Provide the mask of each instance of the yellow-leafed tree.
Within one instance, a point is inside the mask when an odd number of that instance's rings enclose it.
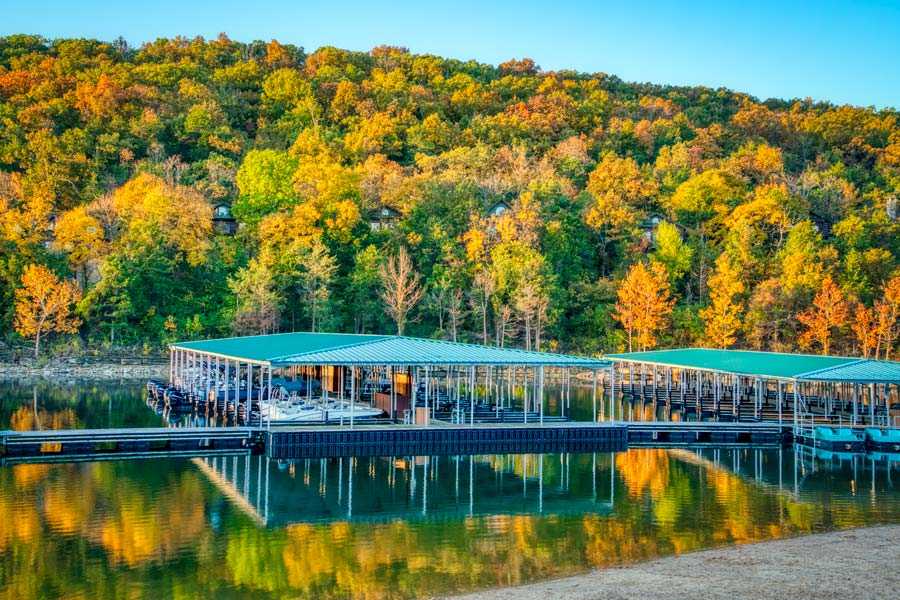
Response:
[[[740,278],[740,273],[726,254],[722,254],[716,262],[716,271],[709,281],[709,294],[712,301],[711,305],[699,312],[706,325],[706,337],[713,346],[725,349],[734,343],[741,324],[740,315],[743,309],[743,303],[735,301],[737,297],[745,291],[744,285]]]
[[[21,279],[22,287],[16,291],[16,304],[15,329],[21,336],[34,338],[35,359],[39,356],[41,337],[52,332],[65,333],[75,333],[82,321],[72,314],[72,306],[81,297],[75,280],[61,280],[49,269],[42,265],[27,265],[24,270]]]
[[[856,337],[861,352],[864,358],[868,358],[872,350],[876,348],[878,341],[878,330],[875,323],[877,323],[875,310],[860,304],[855,311],[853,323],[851,325],[853,331]]]
[[[802,332],[799,338],[800,346],[809,347],[815,343],[822,347],[822,355],[828,355],[831,341],[832,330],[845,324],[848,316],[848,306],[839,288],[833,281],[829,274],[823,279],[821,287],[814,300],[813,305],[797,315],[798,320],[806,326],[806,330]]]
[[[612,317],[621,323],[627,335],[629,353],[634,350],[635,340],[641,351],[654,348],[657,342],[656,334],[665,329],[676,299],[671,298],[668,276],[663,266],[654,262],[649,269],[641,262],[632,266],[617,292],[618,300]]]

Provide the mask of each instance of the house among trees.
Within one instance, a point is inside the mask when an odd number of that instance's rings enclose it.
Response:
[[[501,216],[508,211],[512,210],[512,206],[504,199],[499,199],[490,206],[487,212],[487,216],[496,218]]]
[[[900,203],[897,198],[892,196],[886,200],[886,212],[889,219],[893,221],[897,221],[900,217]]]
[[[824,240],[829,239],[833,237],[833,222],[828,218],[816,213],[810,212],[809,215],[809,219],[813,225],[813,227],[817,230]]]
[[[233,235],[236,233],[238,224],[234,218],[228,205],[222,204],[215,206],[212,219],[214,228],[226,235]]]
[[[398,210],[388,205],[381,205],[383,206],[369,212],[367,220],[372,231],[376,231],[395,228],[398,222],[403,218],[403,214]]]
[[[680,224],[659,213],[650,213],[645,220],[641,222],[640,227],[643,232],[643,240],[649,245],[655,245],[657,237],[657,231],[660,223],[664,221],[673,225],[677,228],[682,239],[684,239],[686,234],[686,228]]]

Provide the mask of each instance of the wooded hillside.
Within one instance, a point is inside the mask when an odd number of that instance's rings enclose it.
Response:
[[[239,43],[228,39],[163,39],[133,49],[123,42],[13,36],[0,39],[0,312],[10,341],[17,323],[40,323],[40,299],[22,284],[28,265],[45,265],[46,276],[78,281],[65,327],[86,345],[155,345],[176,339],[290,330],[396,332],[400,308],[406,334],[576,352],[696,345],[887,355],[896,342],[900,307],[900,226],[895,192],[900,184],[900,129],[897,112],[802,101],[760,100],[728,90],[628,83],[602,73],[544,72],[528,58],[493,66],[379,47],[366,54],[325,47],[312,53],[276,42]]]

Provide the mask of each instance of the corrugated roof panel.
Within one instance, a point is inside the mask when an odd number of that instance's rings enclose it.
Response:
[[[900,363],[891,361],[879,361],[849,357],[844,357],[732,350],[700,349],[679,349],[616,354],[606,356],[612,360],[627,361],[671,367],[724,372],[749,376],[820,381],[835,381],[865,383],[900,383]]]
[[[601,368],[609,366],[610,362],[594,358],[502,348],[409,337],[331,334],[293,333],[278,335],[223,339],[173,344],[174,348],[182,348],[237,359],[264,362],[282,366],[293,365],[490,365],[577,366],[587,368]]]
[[[607,355],[609,359],[639,362],[675,367],[724,372],[759,377],[786,378],[794,378],[799,374],[854,362],[858,358],[833,357],[813,355],[731,350],[693,348],[692,349],[663,350]]]
[[[171,347],[182,348],[224,357],[253,361],[266,362],[275,357],[301,353],[318,351],[384,339],[386,336],[369,335],[295,332],[291,333],[238,337],[175,343]]]
[[[833,382],[868,383],[881,383],[900,384],[900,362],[887,361],[867,359],[860,359],[850,363],[797,375],[798,379]]]

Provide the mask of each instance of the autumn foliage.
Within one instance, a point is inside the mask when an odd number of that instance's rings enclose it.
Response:
[[[72,314],[73,305],[81,297],[76,282],[68,280],[60,280],[52,271],[41,265],[29,265],[24,268],[21,280],[21,286],[16,293],[16,303],[15,326],[17,332],[24,337],[34,338],[34,352],[35,358],[39,357],[41,338],[48,333],[75,333],[82,321]]]
[[[617,293],[618,300],[615,306],[614,318],[621,323],[627,336],[628,352],[634,351],[636,345],[640,351],[654,348],[658,341],[656,335],[667,327],[669,315],[675,302],[670,293],[667,273],[663,267],[657,263],[652,263],[649,269],[642,262],[638,262],[630,269]]]
[[[0,313],[6,329],[14,329],[17,295],[26,265],[44,265],[68,280],[74,277],[83,296],[76,309],[85,346],[155,347],[175,339],[222,336],[234,333],[308,330],[386,333],[401,330],[412,335],[516,347],[599,354],[622,346],[623,328],[632,348],[695,345],[793,352],[802,347],[882,358],[895,357],[900,333],[900,202],[900,112],[800,100],[759,100],[741,92],[626,82],[610,74],[544,70],[527,57],[493,65],[420,54],[389,45],[362,52],[326,47],[311,52],[289,44],[177,38],[142,44],[15,35],[0,38]],[[660,263],[667,278],[656,315],[632,316],[616,290],[634,296],[632,278],[639,262],[648,278]],[[407,251],[421,296],[414,303],[386,297],[382,274]],[[842,325],[822,325],[823,309],[812,305],[827,276],[850,308]],[[382,227],[374,216],[388,208],[393,220]]]
[[[802,347],[820,346],[823,355],[828,355],[834,330],[844,325],[848,316],[848,306],[840,290],[829,275],[823,280],[821,288],[816,295],[812,306],[796,316],[798,320],[807,328],[801,333],[799,341]]]
[[[716,271],[709,281],[709,293],[711,300],[711,306],[701,310],[699,314],[706,324],[706,336],[712,345],[719,348],[727,348],[736,342],[736,335],[740,328],[742,305],[737,297],[745,291],[744,283],[739,279],[739,274],[727,255],[722,254],[716,264]]]

